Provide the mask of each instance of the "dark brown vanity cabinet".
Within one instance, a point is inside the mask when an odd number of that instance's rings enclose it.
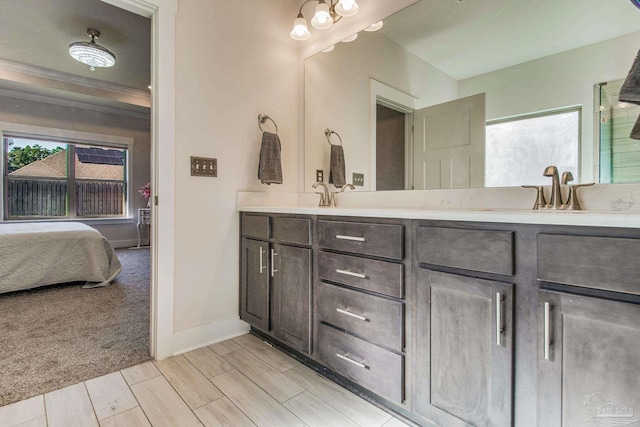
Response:
[[[314,303],[316,355],[319,361],[343,376],[390,401],[402,404],[405,400],[405,343],[404,280],[405,228],[404,224],[360,221],[342,221],[320,219],[317,224],[319,249],[316,256],[318,279],[314,284]]]
[[[635,425],[640,422],[640,302],[640,269],[640,239],[540,234],[538,238],[538,277],[543,287],[538,292],[538,389],[537,414],[539,426]]]
[[[552,427],[602,425],[632,425],[638,423],[640,403],[640,305],[631,303],[539,290],[538,361],[538,425]]]
[[[290,218],[253,215],[242,215],[241,232],[243,236],[241,244],[241,270],[240,317],[257,328],[274,336],[295,349],[306,353],[310,352],[311,259],[311,248],[297,245],[310,246],[311,220],[304,218]]]
[[[512,422],[513,323],[513,284],[473,277],[474,272],[481,271],[511,275],[513,268],[512,232],[474,230],[436,227],[418,227],[416,231],[416,259],[420,267],[416,272],[415,295],[415,347],[413,353],[413,411],[442,426],[509,426]],[[442,267],[449,267],[447,272],[434,270]]]

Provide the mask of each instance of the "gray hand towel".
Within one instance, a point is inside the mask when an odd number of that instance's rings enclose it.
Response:
[[[263,132],[260,154],[259,163],[258,177],[263,184],[282,184],[281,148],[281,144],[278,135],[268,132]]]
[[[640,117],[638,117],[632,130],[630,136],[630,138],[638,140],[640,140]]]
[[[346,184],[345,174],[345,161],[344,154],[342,146],[336,145],[332,145],[331,147],[330,166],[329,183],[333,183],[336,188],[339,188]]]
[[[618,96],[619,101],[627,102],[640,105],[640,50],[636,57],[631,69],[620,90],[619,97]]]

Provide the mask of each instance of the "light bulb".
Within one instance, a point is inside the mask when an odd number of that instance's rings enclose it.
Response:
[[[351,42],[357,39],[358,35],[358,33],[356,33],[342,40],[342,42]]]
[[[306,21],[301,13],[295,20],[292,31],[290,33],[290,37],[295,40],[299,40],[300,41],[309,39],[312,36],[308,29]]]
[[[312,27],[319,29],[325,29],[331,27],[333,24],[333,20],[331,17],[329,8],[324,0],[321,0],[315,9],[315,14],[311,21]]]
[[[383,21],[378,21],[380,22],[375,23],[368,27],[364,29],[364,31],[373,32],[373,31],[377,31],[383,27]]]
[[[344,17],[349,17],[354,15],[359,11],[359,7],[355,0],[340,0],[335,7],[335,12]]]

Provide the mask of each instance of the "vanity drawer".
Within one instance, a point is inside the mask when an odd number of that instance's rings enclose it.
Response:
[[[505,275],[510,275],[514,274],[513,232],[503,231],[495,231],[475,230],[435,227],[422,226],[417,228],[416,237],[416,253],[418,262],[483,272]]]
[[[303,218],[296,218],[274,217],[272,220],[272,234],[273,238],[281,242],[307,245],[311,245],[311,220]]]
[[[269,238],[269,216],[253,215],[242,215],[241,220],[241,232],[243,237],[251,237],[265,239]]]
[[[314,294],[316,301],[316,321],[329,323],[350,332],[376,344],[382,345],[398,352],[402,352],[403,346],[404,307],[403,303],[324,283],[319,283],[314,288]]]
[[[402,402],[404,398],[403,390],[404,386],[404,356],[386,350],[323,324],[318,324],[318,359],[337,372],[377,394],[397,402]]]
[[[387,295],[398,298],[402,298],[404,293],[403,278],[403,265],[390,262],[374,260],[352,256],[323,252],[318,252],[318,270],[319,278],[330,281]]]
[[[604,237],[539,234],[537,241],[537,276],[539,280],[640,295],[640,239],[614,238]]]
[[[377,224],[369,223],[347,222],[320,220],[318,226],[319,245],[325,248],[354,253],[389,258],[398,260],[403,258],[404,234],[402,225]]]

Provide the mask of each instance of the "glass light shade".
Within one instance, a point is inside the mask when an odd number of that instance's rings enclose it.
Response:
[[[338,15],[345,17],[349,17],[355,15],[359,11],[359,7],[355,0],[340,0],[336,6],[335,5],[335,10]]]
[[[334,50],[335,46],[336,45],[332,45],[322,50],[323,53],[328,53]]]
[[[300,15],[295,19],[293,29],[290,34],[291,38],[295,40],[300,40],[300,41],[309,39],[312,36],[308,29],[306,21],[302,15]]]
[[[342,42],[351,42],[357,39],[358,37],[358,33],[356,33],[342,40]]]
[[[312,27],[319,29],[327,29],[333,25],[333,20],[330,14],[329,8],[325,2],[321,1],[315,8],[315,14],[311,21]]]
[[[105,48],[92,42],[76,42],[69,45],[69,53],[74,59],[91,67],[92,71],[96,67],[111,67],[115,65],[116,60],[115,55]]]
[[[364,29],[364,31],[366,31],[370,32],[377,31],[382,28],[384,24],[383,21],[380,21]]]

